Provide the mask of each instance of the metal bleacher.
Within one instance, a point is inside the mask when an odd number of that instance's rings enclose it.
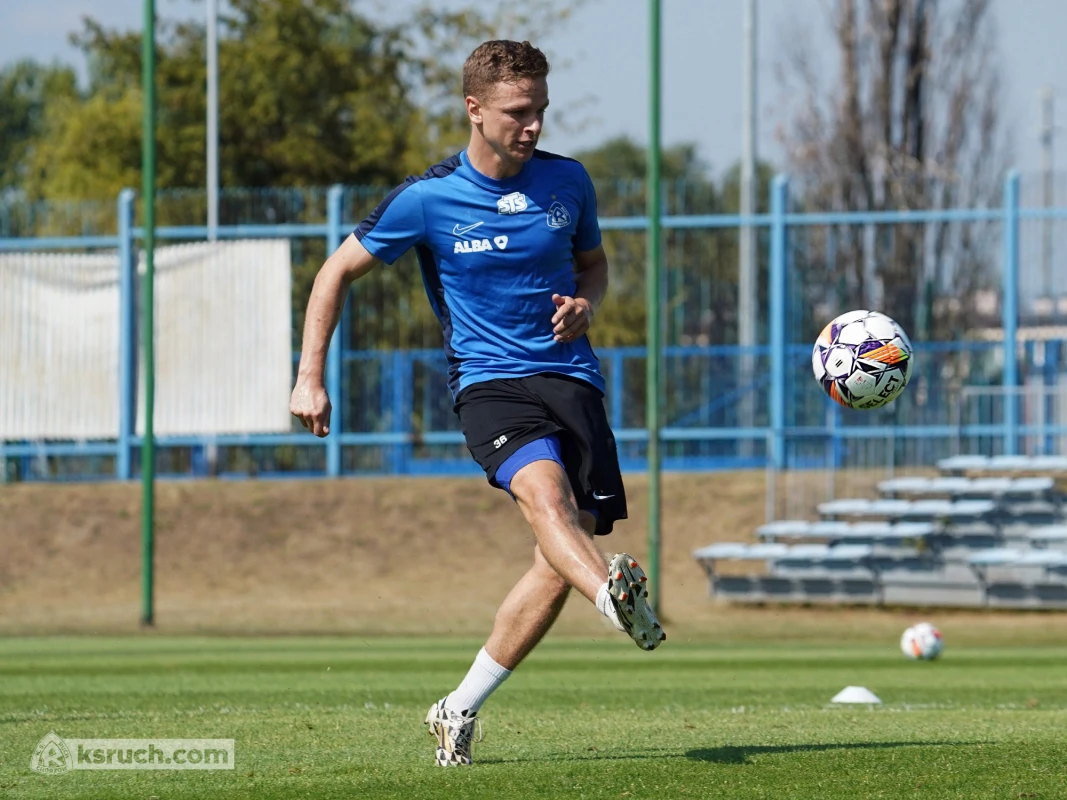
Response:
[[[964,475],[968,473],[1016,473],[1020,472],[1033,473],[1067,474],[1067,456],[954,456],[938,461],[938,469],[942,474],[950,476]]]
[[[1064,490],[1067,486],[1067,457],[1003,457],[959,456],[938,462],[938,477],[902,477],[880,482],[878,498],[846,498],[819,504],[819,520],[783,520],[764,524],[755,531],[757,542],[723,542],[705,546],[692,554],[708,575],[710,595],[741,603],[777,602],[1020,608],[1067,608],[1067,519]]]

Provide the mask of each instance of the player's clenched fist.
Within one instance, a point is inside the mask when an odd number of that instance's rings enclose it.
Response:
[[[573,342],[588,331],[592,320],[592,309],[587,300],[553,294],[552,299],[557,308],[552,318],[554,338],[556,342]]]
[[[304,382],[298,382],[293,391],[290,404],[290,412],[299,419],[303,426],[319,437],[325,437],[329,432],[329,426],[331,411],[331,406],[327,392],[322,385]]]

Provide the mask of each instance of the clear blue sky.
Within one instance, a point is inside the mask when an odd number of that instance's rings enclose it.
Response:
[[[588,5],[541,44],[556,64],[550,84],[553,104],[543,145],[563,153],[598,144],[613,134],[624,133],[645,142],[647,127],[647,0],[589,0]],[[703,156],[718,172],[740,155],[741,0],[663,0],[664,142],[696,141]],[[1067,0],[993,0],[1004,80],[1004,115],[1015,141],[1015,165],[1026,173],[1040,167],[1038,94],[1042,85],[1053,84],[1057,90],[1058,119],[1067,121]],[[0,0],[0,64],[24,57],[84,64],[66,39],[85,14],[108,25],[127,28],[140,26],[141,2],[129,0]],[[784,122],[775,111],[780,94],[773,70],[784,39],[798,25],[807,28],[815,45],[830,41],[825,22],[832,0],[759,0],[759,94],[761,155],[777,162],[780,154],[772,136],[775,125]],[[156,0],[159,15],[171,17],[203,16],[204,4],[195,0]],[[586,123],[578,131],[553,124],[553,115]],[[1067,163],[1067,136],[1058,139],[1059,164]],[[414,4],[411,0],[390,0],[393,15]]]

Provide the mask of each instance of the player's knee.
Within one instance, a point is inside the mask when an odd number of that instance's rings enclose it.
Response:
[[[566,475],[555,462],[544,461],[531,463],[517,473],[510,484],[510,490],[529,520],[560,518],[576,518],[577,511],[573,494],[566,479]]]

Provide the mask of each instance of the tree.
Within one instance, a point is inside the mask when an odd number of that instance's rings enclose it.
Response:
[[[754,214],[764,214],[769,212],[770,189],[775,173],[774,167],[768,162],[758,160],[755,165],[754,176]],[[740,212],[741,164],[737,162],[730,166],[723,175],[720,185],[722,204],[724,212],[728,214],[736,214]]]
[[[392,186],[462,146],[469,131],[460,96],[462,62],[481,40],[506,35],[533,35],[546,20],[558,25],[576,5],[563,9],[561,0],[530,0],[517,11],[506,2],[440,11],[428,0],[399,23],[382,24],[369,0],[231,0],[221,20],[219,51],[220,180],[222,187],[280,189],[266,222],[321,221],[323,207],[288,189],[341,183],[364,188],[351,213],[356,218],[369,211]],[[23,188],[32,199],[102,199],[103,204],[87,227],[83,215],[77,230],[50,227],[48,233],[114,230],[114,198],[122,188],[141,184],[141,31],[110,30],[88,18],[73,38],[90,66],[88,87],[48,101],[31,149],[19,156]],[[157,186],[162,190],[157,217],[160,224],[197,224],[206,218],[206,196],[201,192],[168,195],[167,189],[203,186],[206,169],[205,31],[202,24],[163,21],[157,29]],[[400,269],[384,271],[360,285],[361,313],[352,332],[355,347],[438,346],[441,335],[423,296],[423,288],[410,259]],[[293,294],[298,331],[313,277],[324,256],[316,242],[297,247]],[[248,220],[229,213],[225,196],[220,211],[223,224]]]
[[[558,4],[558,0],[537,0],[519,15],[479,6],[448,12],[437,11],[429,1],[396,25],[379,23],[366,0],[231,0],[221,20],[219,54],[220,166],[223,187],[321,186],[335,183],[392,186],[457,145],[467,126],[457,99],[462,60],[478,41],[496,34],[503,18],[518,29]],[[38,137],[28,189],[36,197],[112,197],[140,172],[141,32],[109,30],[89,18],[72,38],[91,65],[88,90],[48,109],[44,135]],[[202,186],[206,167],[205,31],[202,24],[161,22],[157,34],[157,175],[160,188]]]
[[[779,75],[784,88],[798,103],[782,133],[791,171],[801,177],[797,203],[814,208],[865,211],[968,207],[997,202],[1006,152],[997,114],[1000,101],[994,25],[989,0],[836,0],[831,18],[839,70],[835,81],[823,91],[813,47],[795,34]],[[927,231],[920,225],[882,226],[873,235],[854,225],[798,232],[808,259],[798,256],[797,269],[806,268],[808,307],[827,301],[826,286],[835,287],[839,296],[828,304],[841,308],[879,303],[918,337],[955,334],[966,326],[968,305],[936,301],[934,293],[971,294],[988,283],[993,255],[989,226],[934,224]]]
[[[645,339],[645,296],[646,238],[644,229],[633,231],[605,231],[604,241],[611,265],[611,289],[593,334],[598,346],[641,345]],[[646,148],[626,137],[617,137],[589,150],[573,154],[585,166],[596,186],[600,217],[645,216]],[[699,334],[701,311],[690,306],[699,302],[700,293],[696,286],[707,260],[695,237],[682,231],[667,233],[666,264],[669,290],[667,317],[672,321],[668,326],[670,342],[688,341]],[[718,191],[694,143],[681,143],[663,150],[661,172],[665,196],[664,213],[714,213],[720,206]]]
[[[412,145],[415,113],[403,75],[403,52],[396,30],[376,28],[369,19],[354,12],[344,0],[234,0],[224,18],[219,57],[220,155],[222,185],[253,187],[395,182],[403,177]],[[110,31],[89,19],[75,39],[92,67],[86,95],[49,110],[47,132],[35,154],[35,178],[28,187],[35,195],[54,197],[111,197],[125,185],[137,185],[140,168],[141,65],[139,32]],[[200,24],[161,24],[157,67],[158,103],[158,183],[161,188],[202,185],[205,172],[205,33]]]
[[[76,95],[76,81],[73,69],[59,65],[47,66],[28,60],[22,60],[0,71],[0,191],[19,188],[27,176],[29,151],[43,130],[45,109],[49,103],[61,102]]]
[[[668,344],[725,344],[737,342],[738,235],[736,229],[673,229],[666,231],[664,256],[667,285],[665,316]],[[602,319],[598,321],[595,335],[602,344],[639,344],[644,343],[646,243],[644,231],[606,231],[605,241],[612,265],[612,286]],[[674,215],[738,214],[740,164],[730,166],[717,185],[707,165],[700,160],[695,143],[681,143],[665,149],[662,156],[664,213]],[[644,216],[646,148],[628,139],[619,137],[575,156],[587,167],[596,184],[600,216]],[[756,168],[757,213],[765,213],[773,168],[761,161]],[[766,271],[766,243],[759,248],[761,270]]]
[[[386,24],[376,17],[370,0],[231,0],[223,17],[219,48],[220,173],[221,186],[281,189],[267,222],[321,221],[323,209],[287,189],[343,183],[364,188],[351,212],[355,219],[369,211],[392,186],[464,145],[469,129],[460,96],[462,63],[476,44],[488,38],[533,36],[564,20],[577,4],[556,0],[530,0],[518,8],[501,0],[442,11],[428,0],[399,22]],[[123,187],[141,185],[141,31],[110,30],[88,18],[73,39],[87,58],[91,73],[87,88],[46,104],[42,125],[26,158],[22,185],[31,199],[103,199],[102,218],[89,226],[96,230],[114,229],[114,198]],[[206,199],[202,192],[168,195],[167,189],[203,186],[206,169],[205,29],[201,23],[159,22],[157,34],[157,186],[162,190],[157,218],[160,224],[196,224],[206,217]],[[439,343],[439,329],[426,304],[417,272],[406,264],[401,270],[385,271],[360,286],[362,313],[353,335],[360,347],[424,346]],[[324,256],[314,244],[300,250],[300,264],[294,271],[294,302],[299,326],[313,275]],[[225,196],[219,212],[223,223],[249,220],[228,214]],[[396,314],[396,308],[410,308],[410,314]]]

